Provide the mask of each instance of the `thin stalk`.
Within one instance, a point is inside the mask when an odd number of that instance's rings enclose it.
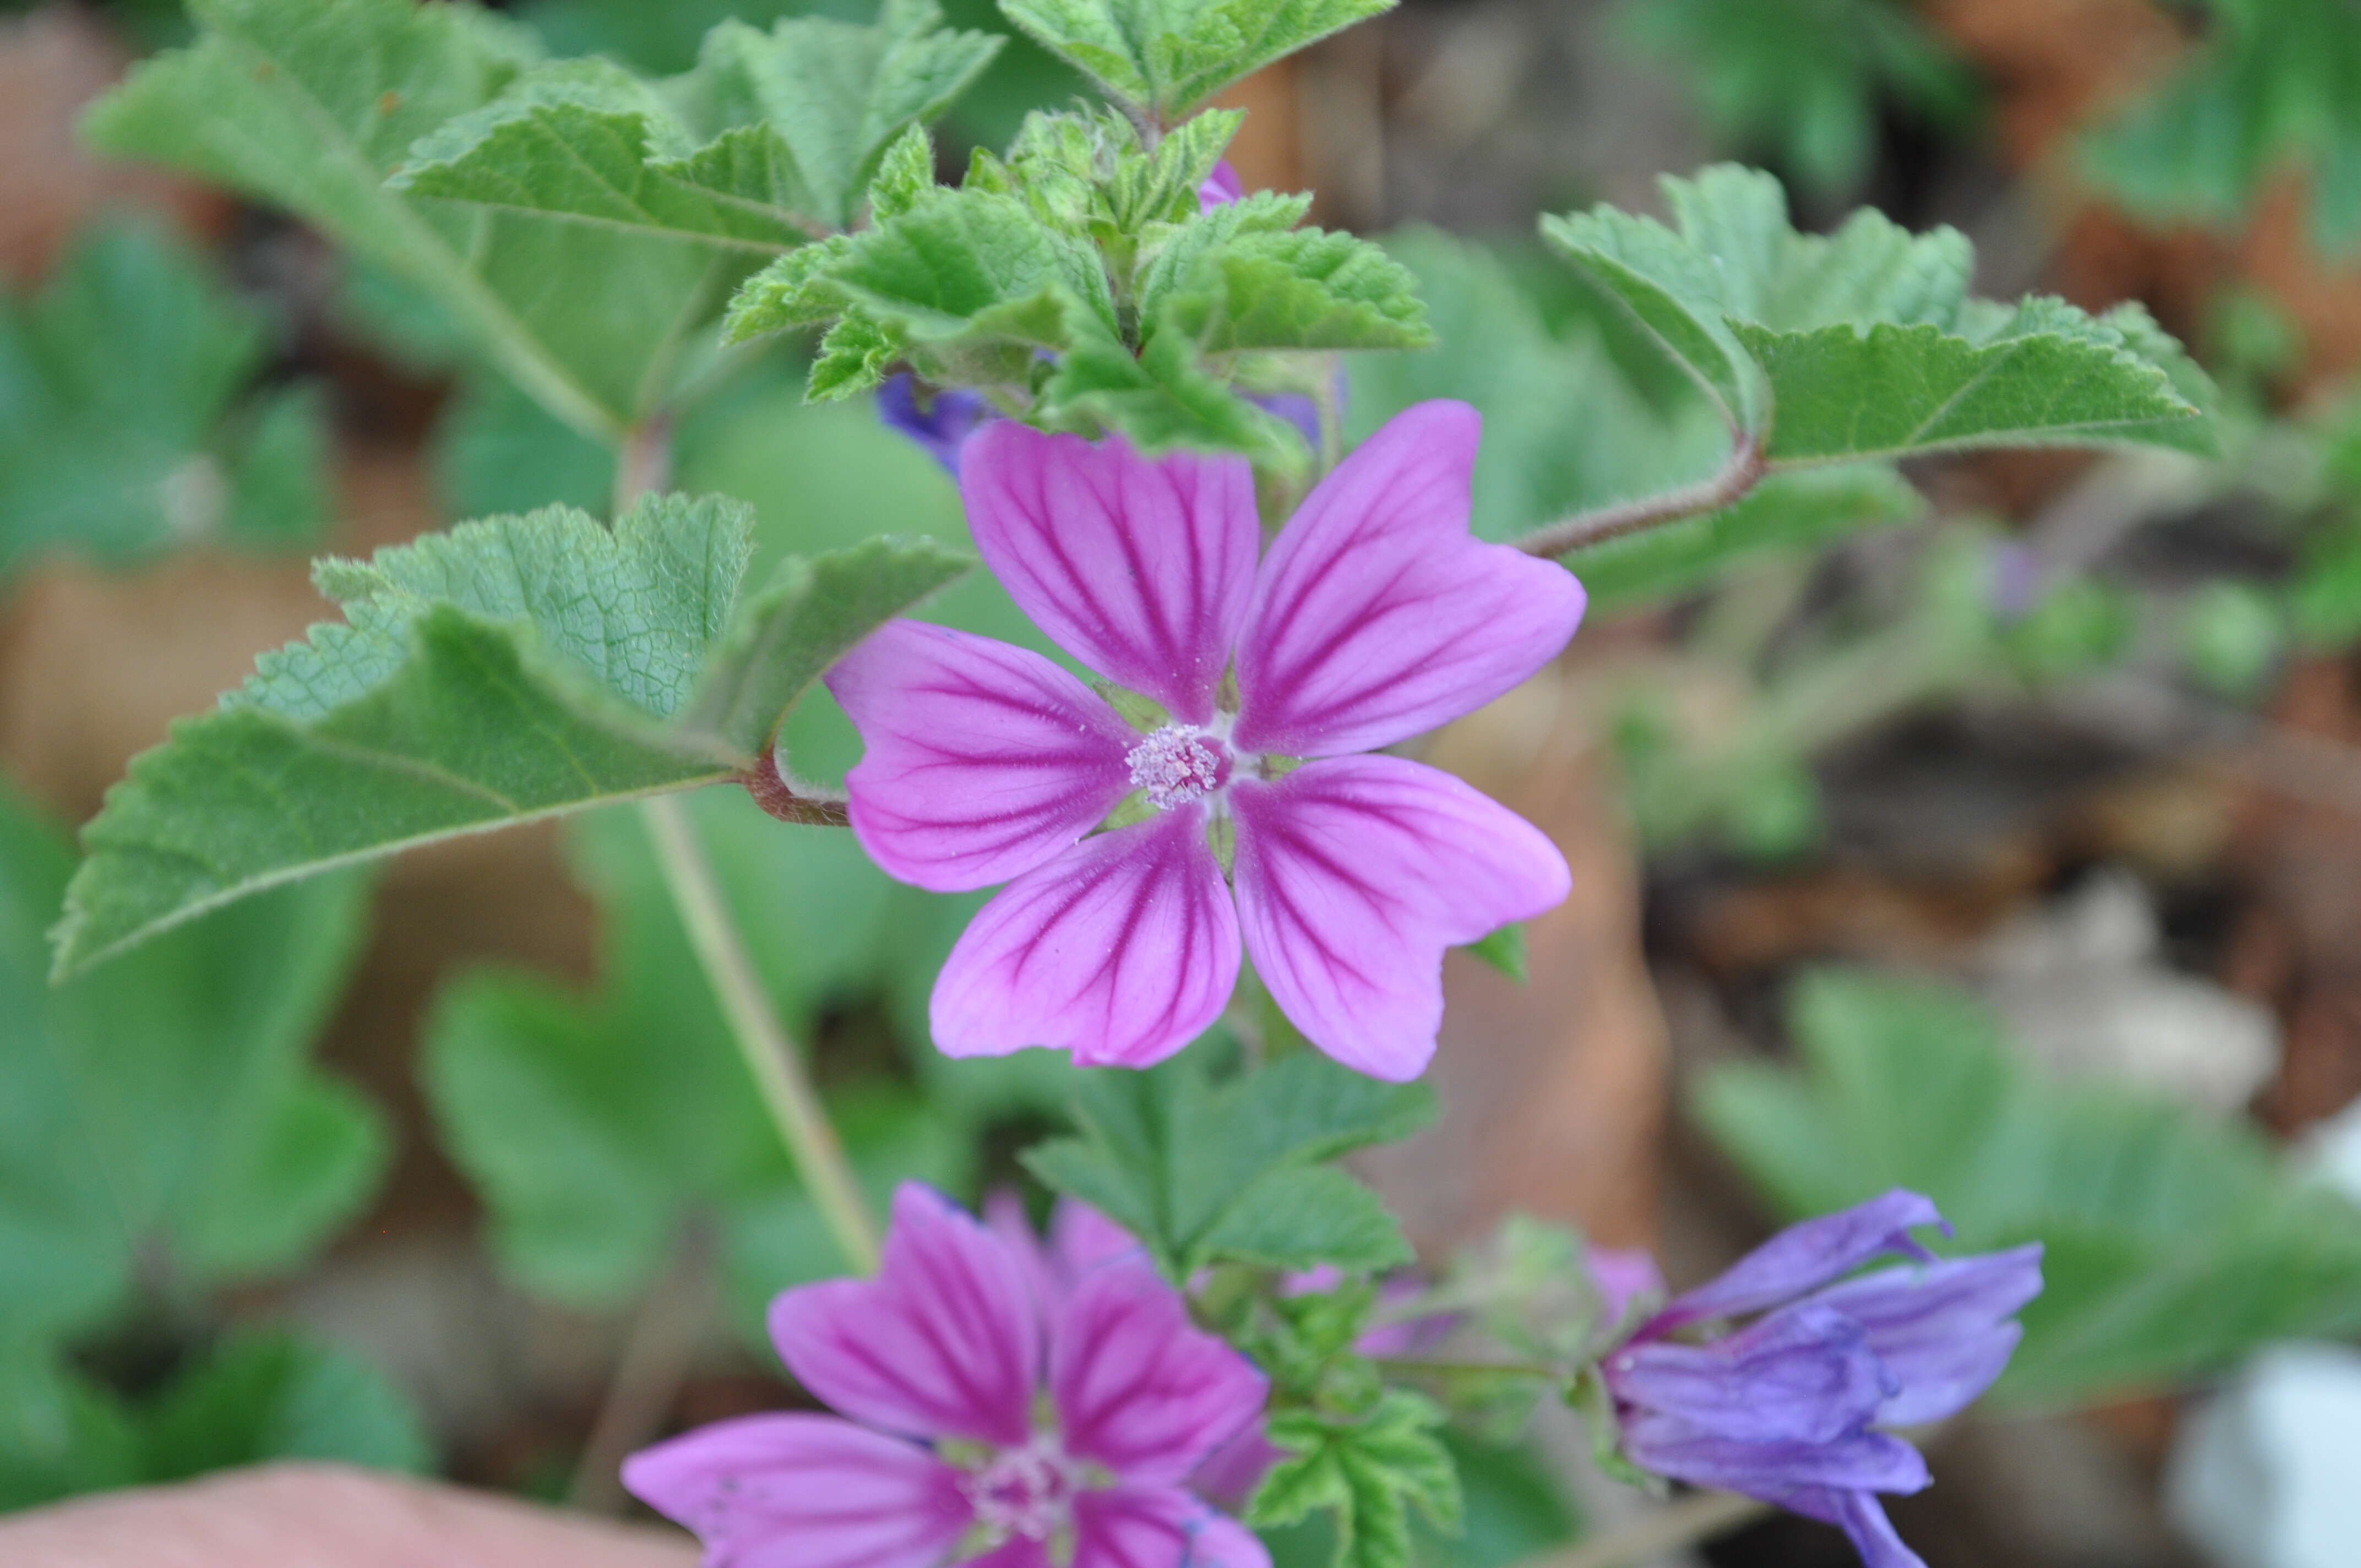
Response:
[[[1772,1511],[1769,1505],[1733,1493],[1707,1492],[1685,1497],[1618,1529],[1564,1550],[1521,1560],[1513,1568],[1627,1568],[1649,1563],[1724,1534]]]
[[[635,1316],[573,1478],[568,1499],[572,1507],[596,1512],[620,1513],[627,1500],[620,1483],[620,1468],[625,1457],[657,1435],[688,1373],[710,1305],[709,1281],[714,1241],[709,1226],[698,1222],[685,1231],[670,1267],[650,1290]]]
[[[1517,548],[1542,557],[1553,557],[1609,539],[1720,510],[1743,498],[1769,473],[1769,466],[1759,444],[1752,434],[1738,433],[1723,468],[1705,480],[1674,490],[1581,512],[1513,542]]]
[[[763,1102],[840,1251],[855,1273],[871,1274],[877,1264],[878,1239],[851,1168],[796,1049],[775,1014],[724,901],[717,879],[676,795],[649,797],[641,806],[665,882]]]
[[[1484,1361],[1372,1356],[1373,1364],[1387,1372],[1411,1376],[1448,1376],[1472,1375],[1531,1376],[1551,1381],[1566,1381],[1570,1376],[1567,1368],[1542,1361]]]
[[[666,885],[724,1014],[728,1027],[783,1143],[848,1265],[859,1275],[874,1272],[879,1242],[858,1183],[796,1049],[764,991],[704,850],[676,795],[659,794],[639,803]],[[628,432],[617,457],[615,511],[620,518],[642,494],[668,483],[672,459],[670,419],[661,412]],[[782,777],[774,792],[752,778],[742,781],[774,816],[783,813],[777,795],[795,798]],[[762,771],[776,775],[775,759],[765,756]]]

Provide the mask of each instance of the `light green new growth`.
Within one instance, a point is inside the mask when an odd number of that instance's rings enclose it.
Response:
[[[1172,125],[1226,85],[1312,42],[1391,8],[1394,0],[1002,0],[1001,10],[1017,26],[1098,82],[1110,95],[1153,123]]]
[[[1830,237],[1799,234],[1789,225],[1782,188],[1769,175],[1725,165],[1664,184],[1675,227],[1605,208],[1542,222],[1549,244],[1681,367],[1770,466],[1877,458],[1977,445],[2147,444],[2203,454],[2214,449],[2205,378],[2136,305],[2095,318],[2057,300],[2033,298],[2014,310],[1967,297],[1972,254],[1965,237],[1946,227],[1915,237],[1873,211],[1859,212]]]
[[[876,625],[965,569],[965,557],[927,541],[877,540],[810,561],[788,561],[771,587],[741,601],[740,582],[751,547],[749,510],[728,500],[647,497],[612,532],[566,508],[468,525],[359,562],[324,563],[319,583],[347,616],[258,661],[257,674],[214,714],[178,721],[166,744],[137,758],[83,835],[88,857],[71,886],[56,942],[60,972],[79,969],[168,926],[270,885],[456,833],[483,830],[616,800],[750,775],[785,709],[823,667]]]

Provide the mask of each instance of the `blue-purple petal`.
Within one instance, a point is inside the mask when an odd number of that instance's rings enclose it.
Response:
[[[1946,1419],[1979,1397],[2002,1372],[2023,1332],[2012,1317],[2042,1289],[2041,1245],[2033,1244],[2008,1251],[1880,1271],[1829,1287],[1810,1299],[1860,1322],[1870,1347],[1899,1381],[1901,1391],[1880,1410],[1879,1420],[1901,1427]]]
[[[1896,1253],[1931,1262],[1934,1255],[1909,1235],[1911,1228],[1927,1225],[1945,1227],[1931,1199],[1898,1189],[1848,1210],[1800,1223],[1779,1233],[1707,1285],[1679,1296],[1641,1329],[1637,1338],[1653,1339],[1687,1323],[1741,1315],[1788,1301],[1828,1284],[1878,1256]]]
[[[1807,1487],[1903,1493],[1917,1492],[1931,1483],[1922,1456],[1908,1442],[1883,1431],[1859,1431],[1831,1442],[1745,1442],[1700,1428],[1674,1417],[1642,1411],[1624,1422],[1622,1449],[1627,1458],[1645,1471],[1694,1485],[1735,1491],[1784,1506],[1786,1493]]]
[[[955,479],[960,476],[961,453],[968,439],[985,422],[995,416],[988,401],[980,394],[965,389],[941,389],[922,400],[918,380],[907,371],[888,378],[877,389],[877,404],[881,421],[918,445]]]
[[[1865,1429],[1901,1387],[1870,1347],[1861,1324],[1840,1312],[1807,1301],[1772,1314],[1744,1330],[1703,1346],[1659,1341],[1631,1345],[1608,1360],[1603,1374],[1619,1400],[1719,1435],[1750,1442],[1829,1442]]]

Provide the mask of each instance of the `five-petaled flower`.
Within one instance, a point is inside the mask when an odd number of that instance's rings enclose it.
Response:
[[[780,1413],[717,1422],[633,1455],[622,1475],[631,1491],[701,1537],[708,1568],[1266,1568],[1269,1558],[1252,1532],[1204,1504],[1183,1485],[1202,1460],[1259,1417],[1268,1383],[1240,1354],[1191,1324],[1184,1300],[1135,1251],[1110,1253],[1046,1296],[1026,1255],[932,1190],[911,1183],[898,1190],[881,1269],[875,1280],[838,1280],[789,1290],[774,1302],[769,1323],[780,1355],[800,1384],[846,1418]]]
[[[1253,476],[1243,459],[1180,455],[1150,462],[1115,437],[1096,444],[1005,422],[985,426],[964,453],[962,492],[977,548],[1015,600],[1061,650],[1162,710],[1145,734],[1083,683],[1033,652],[930,624],[890,621],[838,663],[827,678],[867,749],[848,779],[851,828],[873,859],[899,880],[945,893],[1005,883],[958,941],[934,988],[930,1018],[937,1045],[953,1057],[1060,1047],[1083,1063],[1144,1066],[1173,1053],[1213,1021],[1234,990],[1243,945],[1275,1002],[1309,1040],[1348,1067],[1390,1080],[1416,1077],[1431,1058],[1440,1020],[1443,952],[1557,905],[1571,882],[1565,861],[1540,831],[1455,778],[1406,760],[1365,754],[1435,728],[1507,692],[1559,652],[1580,619],[1584,592],[1561,567],[1469,536],[1469,486],[1480,421],[1465,404],[1430,401],[1398,415],[1319,483],[1260,560]],[[1145,819],[1107,825],[1126,796]]]
[[[1624,1456],[1643,1470],[1692,1484],[1739,1492],[1842,1528],[1871,1568],[1925,1568],[1893,1530],[1875,1494],[1916,1492],[1930,1483],[1923,1458],[1910,1443],[1881,1429],[1941,1421],[1968,1405],[2000,1375],[2023,1332],[2012,1316],[2041,1290],[2041,1245],[1938,1261],[1910,1236],[1911,1227],[1943,1223],[1931,1200],[1899,1189],[1852,1209],[1789,1227],[1705,1286],[1672,1299],[1602,1360],[1601,1374],[1617,1405]],[[1696,1343],[1673,1338],[1675,1332],[1762,1313],[1745,1327]],[[1843,1277],[1872,1259],[1896,1253],[1920,1263]]]

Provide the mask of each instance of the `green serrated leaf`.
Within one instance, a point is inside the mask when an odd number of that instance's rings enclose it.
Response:
[[[1406,1136],[1433,1115],[1432,1097],[1419,1087],[1379,1084],[1308,1052],[1289,1057],[1218,1090],[1208,1086],[1191,1056],[1147,1073],[1084,1074],[1073,1108],[1082,1135],[1028,1149],[1026,1162],[1043,1181],[1100,1208],[1143,1239],[1175,1277],[1227,1255],[1293,1267],[1324,1259],[1371,1269],[1407,1258],[1397,1225],[1365,1188],[1321,1164],[1356,1147]]]
[[[1790,227],[1782,190],[1771,176],[1727,166],[1664,183],[1676,228],[1605,208],[1542,224],[1549,244],[1692,379],[1730,426],[1760,441],[1773,466],[1881,457],[1968,445],[2135,443],[2210,452],[2213,439],[2202,378],[2143,313],[2094,319],[2057,301],[2031,300],[2013,312],[1966,298],[1971,254],[1965,237],[1948,228],[1914,237],[1873,211],[1858,213],[1829,237],[1801,235]]]
[[[1349,1420],[1290,1410],[1269,1418],[1268,1438],[1282,1453],[1267,1473],[1247,1508],[1247,1521],[1259,1527],[1290,1524],[1323,1508],[1334,1517],[1334,1568],[1406,1568],[1411,1557],[1410,1510],[1414,1506],[1434,1527],[1450,1533],[1459,1528],[1462,1508],[1459,1476],[1451,1453],[1437,1434],[1444,1412],[1419,1396],[1393,1388],[1367,1415]]]
[[[0,304],[0,575],[53,551],[108,561],[129,561],[192,543],[224,540],[274,547],[309,543],[326,520],[325,424],[316,389],[307,385],[253,397],[249,388],[267,354],[262,324],[196,254],[166,236],[120,220],[103,223],[82,236],[39,293]]]
[[[878,171],[869,188],[868,198],[873,221],[885,222],[910,211],[921,196],[936,189],[933,144],[922,126],[914,126],[891,145],[881,160]]]
[[[1002,0],[1003,14],[1046,47],[1101,84],[1107,92],[1167,123],[1178,123],[1195,106],[1231,82],[1333,32],[1389,9],[1393,0]]]
[[[614,439],[668,393],[670,368],[688,334],[708,319],[744,262],[664,236],[586,227],[564,218],[408,196],[385,185],[422,136],[493,102],[534,62],[528,35],[465,5],[416,5],[409,0],[201,0],[194,42],[145,61],[85,115],[84,136],[110,155],[153,159],[293,211],[356,255],[390,270],[434,298],[468,344],[561,418],[600,439]]]
[[[1247,401],[1202,367],[1187,335],[1177,331],[1155,334],[1136,356],[1096,315],[1070,302],[1065,312],[1067,347],[1041,388],[1032,417],[1045,427],[1096,435],[1107,430],[1120,432],[1143,452],[1156,454],[1180,449],[1244,452],[1258,463],[1286,470],[1303,462],[1301,440],[1283,421]]]
[[[1994,1019],[1964,995],[1930,986],[1833,970],[1814,976],[1794,992],[1790,1020],[1806,1064],[1801,1075],[1739,1063],[1706,1079],[1696,1108],[1715,1138],[1788,1214],[1827,1212],[1898,1185],[1928,1193],[1956,1228],[1958,1251],[1982,1251],[2038,1239],[2046,1245],[2045,1292],[2022,1313],[2026,1334],[1994,1397],[2022,1404],[2081,1403],[2132,1388],[2165,1386],[2229,1365],[2272,1338],[2349,1332],[2361,1320],[2361,1210],[2290,1172],[2257,1133],[2119,1088],[2052,1083],[2003,1052]]]
[[[1411,274],[1367,240],[1314,228],[1287,232],[1245,234],[1202,258],[1188,279],[1156,302],[1159,333],[1177,330],[1187,334],[1200,351],[1417,348],[1433,341]]]
[[[796,588],[792,569],[741,608],[737,584],[750,548],[750,515],[738,503],[649,496],[609,533],[586,516],[559,510],[473,525],[379,554],[370,563],[324,562],[319,582],[348,617],[258,662],[258,674],[215,714],[178,721],[165,745],[139,757],[83,835],[89,856],[70,887],[57,941],[59,971],[70,973],[175,923],[269,886],[415,844],[741,775],[760,752],[737,741],[774,731],[780,714],[757,711],[774,696],[788,702],[821,664],[866,631],[860,617],[907,607],[899,591],[940,583],[955,564],[932,543],[880,542],[808,565],[830,601]]]
[[[726,636],[712,648],[682,718],[690,729],[713,735],[739,753],[759,756],[768,748],[784,716],[798,696],[842,654],[882,624],[965,572],[973,564],[970,555],[926,538],[885,537],[816,557],[789,557],[764,589],[748,598]]]
[[[351,878],[324,879],[188,926],[148,948],[105,976],[49,986],[43,932],[73,870],[63,835],[15,798],[0,795],[0,1013],[16,1021],[16,1047],[0,1057],[0,1313],[27,1339],[51,1339],[100,1325],[126,1300],[137,1259],[162,1260],[178,1280],[200,1289],[293,1267],[368,1198],[389,1153],[382,1120],[365,1101],[312,1069],[306,1056],[358,953],[365,888]]]

